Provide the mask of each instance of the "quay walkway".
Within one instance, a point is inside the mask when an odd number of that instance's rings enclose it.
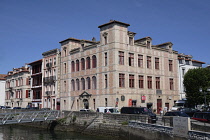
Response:
[[[58,118],[60,114],[60,112],[56,110],[51,110],[49,111],[34,111],[20,112],[4,113],[0,113],[0,125],[11,124],[23,123],[34,122],[43,121],[52,120],[56,120],[56,118]]]

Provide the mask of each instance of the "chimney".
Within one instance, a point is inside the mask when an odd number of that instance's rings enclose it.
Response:
[[[96,38],[94,36],[92,39],[93,42],[96,42]]]

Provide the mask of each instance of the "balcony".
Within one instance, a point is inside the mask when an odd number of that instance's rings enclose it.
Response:
[[[52,95],[52,91],[47,91],[44,93],[48,96]]]
[[[49,77],[44,77],[43,81],[45,82],[43,83],[49,83],[50,80]]]
[[[56,76],[51,76],[49,77],[44,77],[43,82],[44,80],[44,85],[51,84],[55,83],[56,79]]]
[[[49,70],[52,66],[52,63],[47,63],[46,66]]]
[[[50,77],[50,81],[51,83],[56,81],[56,76],[50,76],[49,79]]]
[[[41,102],[42,99],[32,99],[32,102]]]

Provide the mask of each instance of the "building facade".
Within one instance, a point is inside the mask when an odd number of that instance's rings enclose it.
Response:
[[[186,55],[182,53],[181,52],[178,56],[179,66],[179,81],[180,79],[179,83],[180,97],[180,99],[186,99],[186,96],[184,87],[183,82],[185,73],[190,69],[193,69],[198,68],[203,66],[201,65],[206,63],[204,62],[202,62],[197,60],[191,59],[194,58],[190,55]]]
[[[13,71],[9,71],[6,77],[5,94],[5,104],[6,106],[17,107],[25,108],[31,100],[29,92],[30,92],[30,70],[26,65],[25,67],[17,68],[13,68]]]
[[[179,99],[178,66],[178,52],[172,49],[173,44],[169,42],[153,46],[151,37],[147,37],[135,40],[134,38],[136,33],[128,31],[129,24],[117,21],[114,20],[99,26],[100,30],[100,41],[97,42],[94,37],[92,41],[86,40],[81,40],[73,38],[69,38],[60,42],[61,46],[61,86],[60,90],[61,108],[63,110],[78,110],[84,108],[88,108],[94,110],[100,106],[111,106],[120,108],[124,106],[146,106],[158,112],[165,106],[171,108],[175,101]]]
[[[30,85],[31,87],[30,96],[32,100],[29,104],[28,107],[33,107],[42,108],[42,59],[35,61],[27,64],[30,65],[30,72],[31,80]]]
[[[60,50],[58,49],[54,49],[43,53],[43,68],[42,72],[43,78],[42,92],[43,94],[42,98],[43,108],[50,108],[53,110],[60,110],[60,95],[59,97],[60,89],[59,91],[60,83]]]
[[[0,97],[1,95],[0,102],[0,106],[4,106],[5,104],[5,86],[6,78],[4,77],[8,76],[4,74],[0,74]]]

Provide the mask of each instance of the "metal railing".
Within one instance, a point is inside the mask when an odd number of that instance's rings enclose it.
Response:
[[[24,123],[31,122],[44,121],[51,120],[55,120],[60,116],[60,112],[55,110],[55,111],[53,110],[51,111],[36,111],[22,112],[6,113],[1,113],[0,116],[0,125],[9,124]]]

